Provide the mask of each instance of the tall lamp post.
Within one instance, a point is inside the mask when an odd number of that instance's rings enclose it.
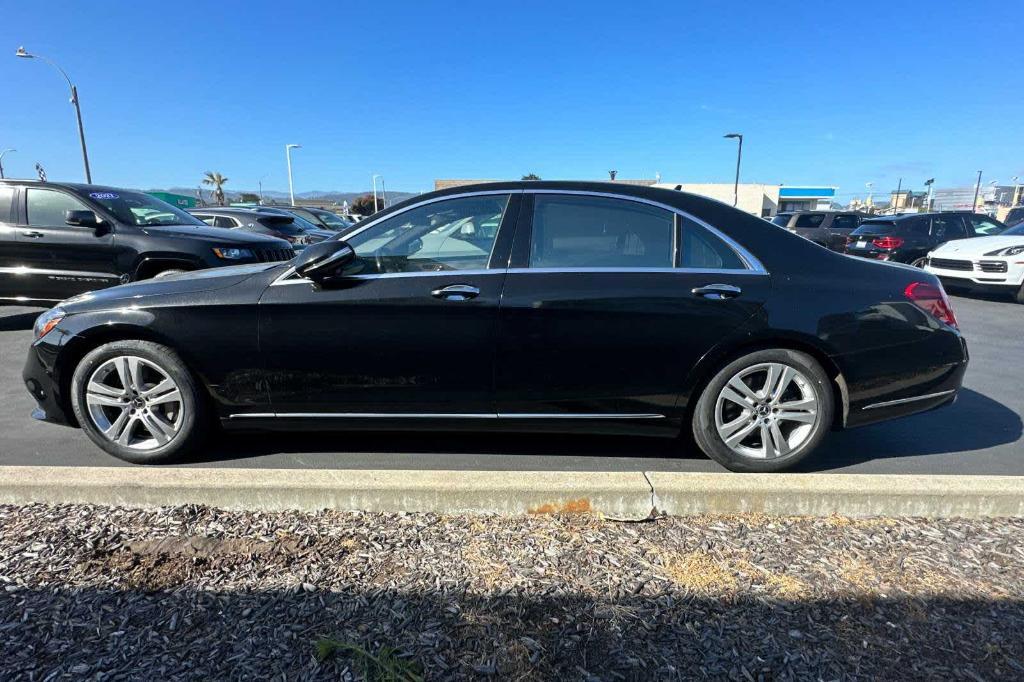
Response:
[[[65,71],[56,64],[48,59],[40,55],[35,55],[27,52],[24,47],[19,47],[16,52],[16,56],[20,58],[33,59],[40,59],[54,68],[64,77],[70,89],[71,97],[71,102],[75,107],[86,180],[88,184],[92,183],[90,167],[87,153],[87,149],[82,118],[77,89]]]
[[[378,174],[374,174],[372,177],[373,194],[374,202],[374,213],[378,212],[378,201],[377,188],[376,184],[378,178],[381,178],[382,186],[383,188],[383,180],[382,176]]]
[[[5,177],[2,163],[4,155],[9,152],[15,152],[18,150],[11,148],[0,151],[0,179],[3,179]]]
[[[1012,200],[1012,206],[1018,205],[1019,201],[1019,190],[1020,186],[1019,181],[1019,176],[1012,176],[1011,179],[1014,185],[1014,188]]]
[[[289,186],[290,202],[291,206],[295,206],[292,171],[291,154],[291,150],[294,148],[301,148],[301,144],[286,144],[286,153],[288,177]]]
[[[925,181],[925,185],[928,189],[926,210],[930,212],[932,210],[933,200],[933,187],[935,179],[936,178],[932,178]]]
[[[982,175],[982,170],[979,169],[977,178],[976,185],[972,207],[971,211],[977,211],[977,202],[980,190]]]
[[[734,186],[734,207],[738,206],[738,186],[740,175],[740,170],[742,153],[743,135],[738,133],[730,133],[723,136],[725,139],[738,139],[738,147],[736,171]]]

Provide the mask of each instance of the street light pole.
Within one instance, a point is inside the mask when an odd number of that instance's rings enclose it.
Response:
[[[15,152],[18,150],[11,148],[0,151],[0,179],[3,179],[5,177],[2,163],[4,155],[9,152]]]
[[[387,199],[385,186],[383,177],[381,175],[381,188],[382,206],[383,210],[387,208]]]
[[[81,113],[77,88],[63,69],[53,62],[42,56],[29,53],[23,47],[19,47],[16,53],[17,57],[29,59],[40,59],[54,68],[64,77],[70,89],[71,97],[71,102],[75,106],[77,122],[86,180],[87,184],[92,184],[91,174],[87,151],[83,122]]]
[[[1014,190],[1012,200],[1012,205],[1015,206],[1019,203],[1019,176],[1012,176],[1011,180],[1013,181],[1014,185]],[[0,173],[3,171],[0,169]],[[0,178],[3,175],[0,174]],[[0,158],[2,158],[1,154]]]
[[[740,175],[741,159],[742,155],[743,135],[738,133],[731,133],[723,136],[725,138],[734,139],[738,139],[738,148],[736,170],[734,185],[734,207],[738,206],[738,187]]]
[[[297,144],[286,144],[286,153],[288,177],[289,186],[290,202],[291,206],[295,206],[293,183],[291,156],[291,150],[294,148],[301,148],[301,145]]]
[[[977,210],[977,202],[980,189],[982,174],[982,170],[980,170],[976,173],[978,173],[975,192],[972,207],[972,212]]]
[[[374,213],[378,212],[378,201],[377,190],[376,186],[377,178],[381,178],[383,177],[375,173],[372,177],[372,181],[374,204]]]

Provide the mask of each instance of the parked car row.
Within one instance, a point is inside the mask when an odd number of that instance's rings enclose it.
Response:
[[[234,229],[263,234],[282,239],[290,243],[297,252],[307,245],[320,242],[335,235],[334,231],[321,229],[302,218],[286,210],[269,207],[254,208],[216,207],[189,209],[189,213],[208,225],[220,228]]]
[[[706,454],[734,471],[775,471],[791,467],[818,449],[830,430],[854,427],[940,407],[954,401],[967,364],[967,349],[939,279],[923,270],[837,254],[717,201],[671,190],[612,183],[525,181],[460,187],[422,195],[388,208],[332,239],[309,245],[288,263],[255,263],[115,287],[69,299],[40,316],[22,376],[43,420],[80,427],[93,442],[115,456],[141,464],[171,460],[199,450],[215,425],[228,429],[421,429],[644,434],[693,442]],[[255,233],[179,223],[198,220],[180,212],[159,220],[181,240],[191,233],[262,241],[235,243],[236,250],[288,243]],[[87,189],[87,211],[113,222],[103,190]],[[114,242],[130,227],[118,221],[112,226]],[[80,239],[98,239],[92,225]],[[205,243],[214,254],[227,244]]]

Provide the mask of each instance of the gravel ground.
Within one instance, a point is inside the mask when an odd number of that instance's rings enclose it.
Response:
[[[0,679],[420,679],[688,679],[697,676],[740,680],[925,678],[1024,679],[1024,523],[1020,521],[941,521],[826,518],[696,517],[623,524],[590,517],[447,517],[427,514],[245,513],[195,507],[149,510],[37,505],[0,507]]]

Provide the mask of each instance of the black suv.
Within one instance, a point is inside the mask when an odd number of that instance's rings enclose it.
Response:
[[[1007,229],[1006,225],[986,215],[967,212],[940,212],[941,213],[905,214],[873,218],[866,221],[847,238],[846,253],[855,256],[906,263],[923,268],[930,251],[946,241],[999,234]]]
[[[185,271],[228,265],[289,260],[295,255],[289,243],[260,235],[211,228],[182,210],[142,192],[92,185],[17,180],[0,182],[0,300],[31,303],[59,301],[82,292]]]
[[[814,211],[780,213],[771,219],[772,223],[795,233],[831,250],[842,252],[850,233],[859,226],[868,215],[855,212]]]

